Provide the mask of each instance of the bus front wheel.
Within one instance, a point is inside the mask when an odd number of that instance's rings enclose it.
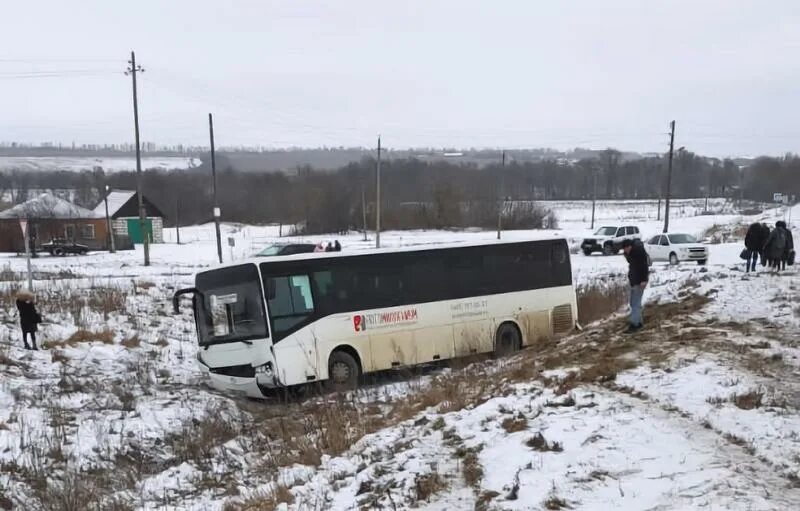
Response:
[[[334,351],[331,355],[329,361],[329,376],[327,382],[328,389],[334,391],[342,391],[357,388],[360,374],[360,368],[358,363],[354,357],[344,351]]]
[[[495,354],[499,356],[506,356],[519,350],[521,346],[521,335],[517,326],[512,323],[502,323],[497,331],[495,342]]]

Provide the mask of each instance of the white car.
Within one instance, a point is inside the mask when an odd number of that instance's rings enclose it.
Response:
[[[654,236],[647,241],[645,247],[652,261],[667,261],[671,264],[676,265],[683,261],[697,261],[698,264],[705,265],[708,258],[708,248],[691,235],[683,233],[668,233]]]

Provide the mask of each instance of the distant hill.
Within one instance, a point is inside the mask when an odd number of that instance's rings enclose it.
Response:
[[[298,148],[262,150],[234,148],[224,148],[217,151],[217,167],[221,172],[228,168],[245,172],[281,172],[294,173],[298,168],[308,166],[322,170],[336,169],[367,158],[376,159],[376,150],[371,148],[340,148]],[[73,171],[94,170],[99,167],[107,172],[130,171],[136,170],[134,154],[130,147],[72,148],[51,146],[39,147],[0,146],[0,171],[17,170],[62,170]],[[501,157],[501,149],[420,148],[397,150],[387,149],[381,154],[385,160],[415,158],[430,161],[444,160],[449,162],[480,167],[497,164]],[[142,168],[170,170],[195,168],[202,172],[210,169],[209,152],[200,147],[183,150],[150,149],[142,152]],[[506,151],[506,162],[532,162],[546,160],[554,160],[563,163],[573,163],[582,159],[598,157],[602,150],[576,148],[569,151],[559,151],[552,149],[512,149]],[[622,160],[627,161],[655,155],[631,152],[622,152]],[[735,161],[741,166],[746,166],[752,159],[740,158]]]

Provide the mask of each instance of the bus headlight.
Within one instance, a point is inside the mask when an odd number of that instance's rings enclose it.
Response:
[[[273,367],[272,362],[267,362],[266,364],[259,366],[255,368],[256,375],[262,375],[268,378],[272,378],[274,371]]]

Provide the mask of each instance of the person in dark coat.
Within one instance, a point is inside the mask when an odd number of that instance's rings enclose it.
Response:
[[[627,239],[623,241],[622,245],[625,256],[629,264],[629,271],[628,275],[630,287],[630,322],[626,333],[632,333],[638,331],[643,327],[642,313],[642,300],[644,291],[648,283],[649,273],[648,256],[643,244],[640,240],[633,240]]]
[[[769,235],[770,231],[768,227],[762,223],[754,223],[748,227],[744,242],[746,248],[749,253],[749,257],[746,261],[746,272],[756,271],[756,267],[760,255],[763,263],[763,249]]]
[[[34,302],[34,296],[30,291],[22,290],[17,293],[16,301],[16,305],[19,312],[20,322],[23,336],[23,340],[25,349],[30,349],[37,350],[36,341],[36,334],[38,327],[42,320],[40,315],[36,309]],[[31,339],[31,345],[28,344],[28,335]]]
[[[788,256],[790,250],[789,245],[791,235],[786,227],[785,221],[778,221],[775,228],[770,234],[765,244],[764,251],[764,255],[769,262],[769,266],[776,271],[780,271],[782,266],[785,268],[784,261]]]
[[[342,248],[342,247],[339,241],[337,240],[335,240],[334,245],[334,251],[336,252],[340,252]]]
[[[767,224],[761,222],[762,236],[763,240],[760,247],[759,254],[761,258],[761,262],[762,266],[766,266],[768,262],[766,259],[765,250],[766,243],[770,236],[771,230]]]
[[[783,229],[786,240],[784,251],[780,261],[782,271],[786,269],[787,262],[789,261],[791,252],[794,252],[793,239],[792,231],[788,229],[787,224],[783,221],[778,221],[776,224],[776,229]]]

